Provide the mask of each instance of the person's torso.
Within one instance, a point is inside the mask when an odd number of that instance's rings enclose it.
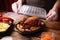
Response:
[[[25,0],[25,2],[27,5],[38,6],[36,7],[41,7],[47,10],[48,11],[52,8],[56,0]]]

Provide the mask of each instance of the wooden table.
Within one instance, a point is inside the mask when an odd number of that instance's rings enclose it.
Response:
[[[0,39],[1,38],[5,36],[10,36],[14,39],[12,40],[40,40],[41,38],[40,39],[41,35],[40,33],[36,33],[36,36],[24,36],[17,32],[17,30],[14,26],[11,30],[13,30],[8,33],[9,34],[4,35],[0,35]],[[52,28],[46,28],[47,31],[45,32],[53,32],[55,35],[55,40],[60,40],[60,30],[50,29]],[[52,22],[51,26],[53,24]],[[17,20],[18,20],[18,19],[17,18]],[[59,25],[59,27],[60,27],[60,26]]]

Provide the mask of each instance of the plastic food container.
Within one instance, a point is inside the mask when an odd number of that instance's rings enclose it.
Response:
[[[17,13],[25,15],[30,17],[31,16],[39,17],[40,18],[44,18],[45,20],[46,14],[46,10],[42,8],[37,7],[28,5],[24,5],[18,9],[19,12]],[[38,29],[34,31],[29,31],[31,32],[27,31],[21,32],[22,31],[18,29],[20,28],[17,27],[17,25],[21,23],[19,22],[16,26],[16,27],[19,33],[24,34],[29,34],[34,33],[39,31],[42,32],[42,30],[43,29],[39,28]],[[44,26],[44,25],[43,24],[43,26]]]
[[[42,8],[33,6],[28,5],[24,5],[18,9],[18,13],[30,16],[36,16],[41,18],[45,18],[46,16],[46,10]]]
[[[13,19],[5,17],[1,17],[0,20],[0,34],[8,33],[10,31],[13,24]]]

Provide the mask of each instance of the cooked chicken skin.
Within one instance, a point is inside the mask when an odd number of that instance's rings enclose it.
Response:
[[[35,25],[39,22],[39,18],[37,17],[29,17],[24,23],[32,26]]]
[[[32,31],[36,30],[40,28],[41,22],[40,18],[36,17],[27,17],[29,18],[25,18],[21,21],[23,22],[20,22],[20,25],[24,26],[21,28],[23,29],[26,30],[24,29],[32,30]]]
[[[26,21],[25,19],[24,26],[23,28],[28,28],[28,29],[32,26],[36,26],[37,28],[39,24],[40,27],[41,22],[38,17],[29,17],[29,19],[28,17]]]

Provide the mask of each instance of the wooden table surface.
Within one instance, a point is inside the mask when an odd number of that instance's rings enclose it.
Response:
[[[35,35],[37,36],[24,36],[17,32],[17,30],[14,26],[12,29],[14,29],[5,35],[0,35],[0,39],[1,38],[5,36],[11,36],[13,39],[14,40],[40,40],[41,39],[40,36],[41,38],[41,33],[36,33]],[[53,32],[55,36],[55,40],[60,40],[60,30],[50,29],[52,28],[46,28],[47,31],[45,32]],[[55,24],[53,26],[52,24],[54,23],[48,25],[52,26],[50,25],[52,25],[53,28]],[[56,24],[56,26],[57,26],[57,25]],[[60,25],[59,26],[60,28]],[[7,35],[7,34],[8,34],[9,35]]]

